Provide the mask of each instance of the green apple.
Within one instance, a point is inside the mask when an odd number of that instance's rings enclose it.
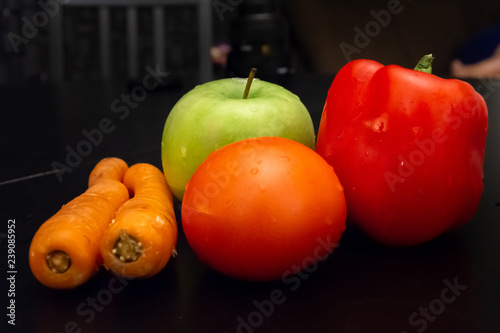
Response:
[[[252,74],[249,79],[243,78],[228,78],[216,80],[197,86],[180,98],[168,115],[164,128],[161,147],[162,166],[168,183],[176,198],[182,201],[186,185],[197,168],[211,152],[230,143],[252,137],[273,136],[282,137],[297,141],[313,149],[315,144],[315,133],[313,124],[310,114],[297,95],[278,85],[258,79],[253,79]],[[251,82],[245,90],[247,81]]]

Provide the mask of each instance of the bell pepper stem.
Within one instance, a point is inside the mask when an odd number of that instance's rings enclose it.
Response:
[[[414,70],[415,70],[428,73],[431,74],[432,72],[432,63],[434,58],[431,53],[427,55],[424,55],[419,61],[415,67]]]

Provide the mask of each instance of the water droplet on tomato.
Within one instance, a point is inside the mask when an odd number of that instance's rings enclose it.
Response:
[[[262,164],[262,160],[258,160],[256,163],[259,165]]]
[[[256,108],[250,108],[249,110],[252,112],[256,112],[259,110]]]
[[[280,157],[283,161],[288,162],[290,161],[290,158],[287,156],[280,156]]]
[[[259,170],[258,168],[252,168],[250,171],[251,174],[254,175],[258,174]]]

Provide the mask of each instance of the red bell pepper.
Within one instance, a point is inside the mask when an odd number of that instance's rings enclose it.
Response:
[[[410,246],[426,242],[449,230],[457,228],[472,219],[479,204],[483,186],[483,166],[488,117],[486,103],[470,84],[456,79],[444,79],[431,74],[432,55],[424,56],[415,69],[408,69],[395,65],[386,66],[371,60],[354,60],[344,66],[335,77],[328,93],[319,128],[316,151],[332,165],[344,187],[349,219],[375,240],[390,246]]]

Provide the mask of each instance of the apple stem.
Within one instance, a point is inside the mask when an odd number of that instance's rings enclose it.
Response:
[[[257,71],[257,69],[256,68],[252,68],[249,74],[244,92],[243,97],[243,99],[247,99],[247,98],[249,94],[250,88],[254,78]]]

